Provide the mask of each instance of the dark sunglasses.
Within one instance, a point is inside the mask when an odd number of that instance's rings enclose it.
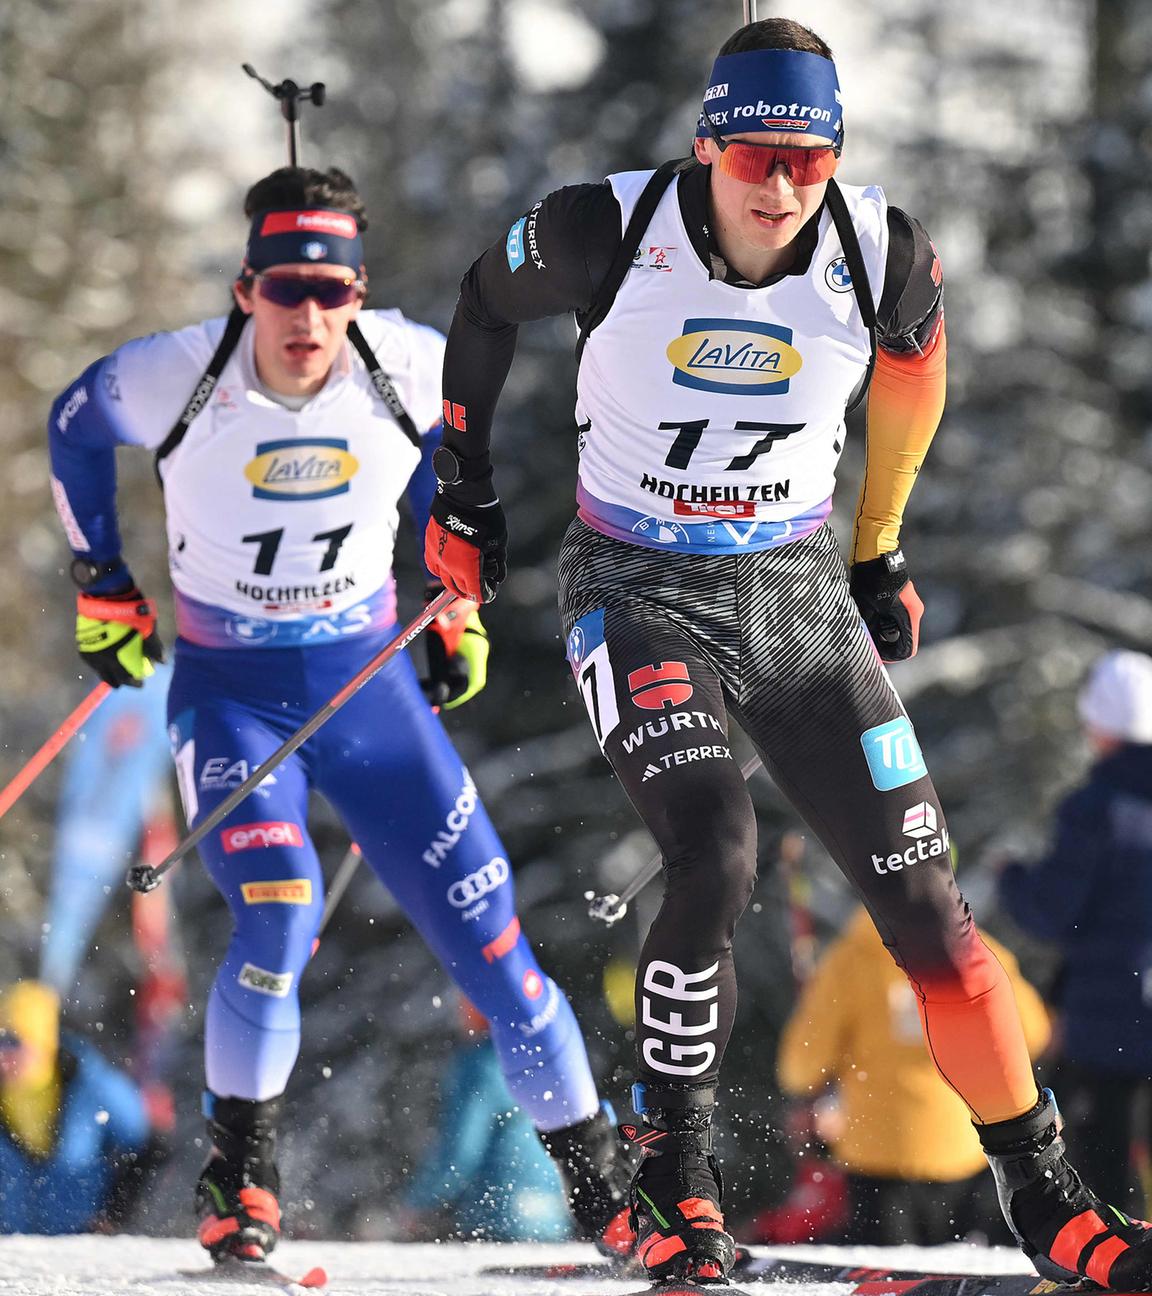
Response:
[[[786,167],[791,183],[800,188],[830,179],[836,171],[841,150],[840,145],[826,146],[784,146],[723,139],[710,116],[705,112],[704,117],[712,138],[720,151],[719,170],[742,183],[759,184],[773,174],[777,166],[782,164]]]
[[[256,274],[248,277],[247,282],[254,283],[256,291],[262,298],[278,306],[290,308],[298,307],[310,298],[315,300],[321,310],[330,310],[346,306],[364,297],[366,290],[364,280],[357,278],[323,278],[281,275]]]

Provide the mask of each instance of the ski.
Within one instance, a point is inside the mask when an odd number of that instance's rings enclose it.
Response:
[[[279,1289],[294,1296],[303,1290],[324,1290],[328,1282],[327,1272],[322,1267],[314,1267],[301,1276],[294,1278],[278,1270],[264,1260],[247,1260],[231,1257],[214,1264],[209,1268],[180,1271],[181,1276],[212,1282],[244,1283]]]
[[[737,1283],[841,1283],[851,1288],[855,1296],[1047,1296],[1058,1293],[1099,1290],[1087,1283],[1082,1287],[1067,1286],[1027,1274],[997,1275],[967,1275],[894,1268],[880,1268],[767,1256],[756,1256],[745,1252],[740,1255],[729,1276]],[[488,1267],[481,1271],[486,1274],[557,1281],[565,1279],[625,1279],[642,1276],[631,1266],[622,1266],[606,1261],[547,1265],[515,1264]],[[670,1281],[627,1296],[678,1296],[683,1292],[716,1292],[715,1284],[708,1288]],[[724,1289],[734,1294],[735,1288]]]

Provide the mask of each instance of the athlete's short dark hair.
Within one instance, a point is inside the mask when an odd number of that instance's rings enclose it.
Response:
[[[738,30],[726,41],[718,52],[718,56],[726,55],[762,49],[778,49],[814,53],[832,61],[833,56],[830,47],[810,29],[797,22],[783,18],[771,18],[748,24]]]
[[[245,215],[250,218],[260,211],[309,207],[320,207],[347,212],[355,217],[360,231],[367,228],[366,209],[353,181],[347,174],[335,167],[323,171],[301,167],[282,167],[256,182],[247,192],[244,204]]]

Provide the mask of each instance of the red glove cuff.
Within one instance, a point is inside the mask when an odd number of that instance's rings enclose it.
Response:
[[[154,601],[141,595],[126,599],[120,599],[95,596],[79,593],[77,597],[77,611],[80,615],[103,621],[112,621],[129,626],[146,638],[156,630],[157,609]]]

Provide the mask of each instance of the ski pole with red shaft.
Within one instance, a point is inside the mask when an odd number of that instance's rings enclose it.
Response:
[[[198,823],[159,865],[138,864],[129,869],[126,880],[128,886],[135,891],[146,892],[155,889],[165,873],[215,828],[271,773],[303,744],[385,665],[417,637],[444,611],[456,601],[457,596],[446,589],[438,595],[405,627],[328,701],[324,704],[263,763],[213,810]]]
[[[83,725],[109,694],[112,688],[106,683],[100,682],[91,691],[0,793],[0,818],[6,813]]]

